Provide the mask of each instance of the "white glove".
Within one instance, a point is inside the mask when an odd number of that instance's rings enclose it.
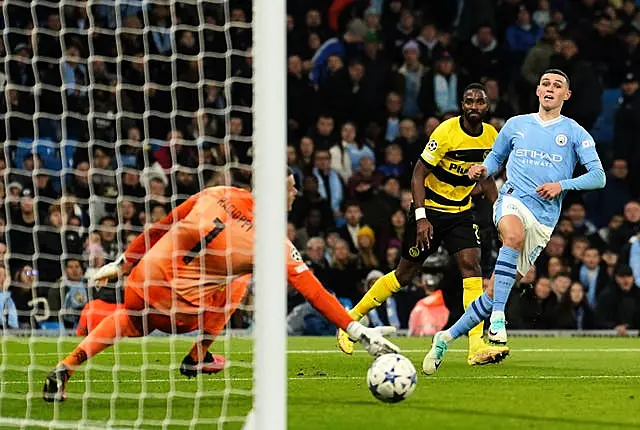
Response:
[[[121,269],[124,262],[124,255],[122,255],[115,261],[107,264],[103,266],[94,273],[89,280],[89,284],[99,288],[107,284],[109,280],[117,278],[121,273]]]
[[[396,328],[391,326],[381,326],[373,328],[369,328],[364,326],[358,322],[354,321],[347,326],[346,331],[350,337],[352,339],[359,342],[369,354],[375,357],[385,354],[392,353],[398,353],[400,349],[384,337],[396,333]]]

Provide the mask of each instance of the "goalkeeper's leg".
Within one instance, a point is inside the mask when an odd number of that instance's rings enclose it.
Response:
[[[125,306],[102,320],[98,325],[67,357],[57,364],[56,368],[49,374],[45,382],[43,393],[44,401],[62,401],[66,399],[65,387],[68,380],[79,366],[89,359],[125,337],[138,337],[143,336],[143,327],[142,318],[139,313],[145,308],[144,300],[129,288],[125,288]]]
[[[210,374],[217,373],[224,368],[226,361],[222,355],[212,354],[207,350],[213,343],[216,336],[223,330],[230,318],[245,298],[251,275],[247,274],[233,280],[225,290],[215,292],[207,301],[210,305],[208,310],[199,315],[190,315],[195,328],[200,328],[203,332],[183,360],[180,370],[181,374],[188,377],[194,377],[199,373]]]
[[[349,312],[350,316],[357,321],[361,319],[369,312],[383,303],[393,294],[398,291],[404,286],[409,284],[420,268],[422,263],[411,261],[403,257],[395,270],[379,278],[371,287],[360,301]],[[338,330],[338,347],[345,353],[349,355],[353,353],[355,341],[350,338],[344,330]]]

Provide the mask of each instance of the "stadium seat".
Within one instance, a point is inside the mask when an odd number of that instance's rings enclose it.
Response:
[[[602,99],[602,111],[600,115],[597,119],[591,133],[595,140],[601,146],[609,146],[613,142],[615,114],[618,108],[621,95],[621,89],[607,89],[603,92]]]

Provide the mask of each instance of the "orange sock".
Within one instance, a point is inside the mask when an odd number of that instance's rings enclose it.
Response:
[[[92,330],[89,334],[60,364],[66,365],[72,373],[79,366],[93,356],[119,341],[122,337],[137,337],[141,336],[142,331],[136,326],[141,326],[133,322],[141,317],[129,317],[127,309],[118,309],[115,313],[102,320],[99,325]]]
[[[189,352],[189,356],[197,363],[200,363],[203,359],[214,340],[212,339],[206,338],[194,343],[194,344]]]

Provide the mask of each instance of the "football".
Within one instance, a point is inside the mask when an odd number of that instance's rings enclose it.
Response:
[[[391,403],[397,403],[407,398],[415,391],[417,380],[417,376],[415,368],[409,359],[402,355],[398,354],[386,354],[377,358],[370,367],[367,374],[367,381],[369,389],[376,398],[384,402]]]

